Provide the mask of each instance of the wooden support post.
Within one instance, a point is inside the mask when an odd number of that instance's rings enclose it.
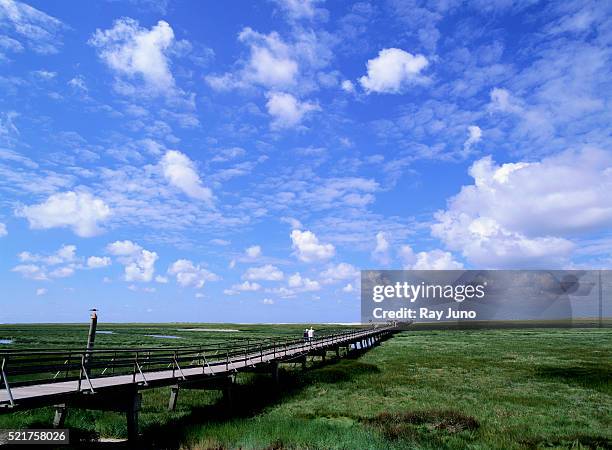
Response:
[[[66,404],[55,405],[55,413],[53,421],[53,428],[63,428],[67,414],[67,408]]]
[[[340,346],[337,346],[336,349],[335,348],[337,358],[340,358]]]
[[[175,410],[179,392],[179,385],[175,385],[171,387],[171,389],[168,406],[168,411],[173,411]]]
[[[133,397],[128,403],[126,411],[127,426],[128,436],[128,441],[132,443],[138,441],[138,417],[141,404],[142,395],[136,391],[133,393]]]
[[[273,379],[276,384],[279,384],[280,380],[279,371],[279,363],[277,362],[272,362],[271,365],[271,374]]]
[[[302,358],[301,356],[301,364],[302,370],[306,370],[307,366],[307,357],[305,354]]]
[[[232,376],[229,376],[225,381],[223,388],[223,399],[226,410],[228,414],[231,414],[233,406],[233,396],[232,398],[233,380],[234,380]]]

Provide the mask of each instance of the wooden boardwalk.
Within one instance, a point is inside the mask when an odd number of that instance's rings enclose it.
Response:
[[[77,352],[16,350],[0,353],[2,361],[0,392],[0,414],[52,405],[56,407],[54,426],[62,427],[68,408],[109,410],[126,412],[129,439],[138,439],[138,415],[142,390],[166,386],[172,386],[168,409],[175,409],[179,389],[221,389],[231,405],[231,388],[237,373],[247,371],[269,371],[278,383],[278,364],[301,361],[304,368],[307,356],[320,356],[324,358],[328,351],[335,351],[338,357],[349,352],[366,350],[395,333],[397,329],[392,326],[347,331],[317,338],[308,341],[296,340],[281,342],[262,341],[253,345],[235,345],[220,349],[193,347],[177,348],[92,350]]]
[[[76,394],[93,393],[132,386],[140,390],[150,388],[177,384],[183,381],[191,381],[218,376],[226,376],[241,371],[281,362],[319,353],[325,350],[354,345],[365,348],[371,345],[383,335],[392,331],[388,326],[383,328],[371,329],[348,334],[327,336],[307,342],[296,343],[253,351],[232,358],[211,360],[196,367],[177,368],[151,371],[139,370],[129,374],[97,377],[93,377],[88,380],[83,377],[77,380],[48,382],[10,387],[10,375],[8,377],[9,390],[2,384],[0,392],[0,412],[8,412],[17,409],[55,404]]]

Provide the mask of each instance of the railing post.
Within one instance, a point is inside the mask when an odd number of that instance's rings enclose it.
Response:
[[[133,379],[132,383],[135,383],[136,381],[137,359],[138,361],[138,351],[136,351],[135,356],[134,364],[133,369]]]
[[[12,395],[5,370],[5,367],[7,363],[7,357],[3,357],[1,368],[1,377],[8,395],[11,406],[14,406],[14,399]]]

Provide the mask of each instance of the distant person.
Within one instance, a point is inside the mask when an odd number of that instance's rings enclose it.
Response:
[[[306,328],[303,333],[303,339],[304,341],[308,341],[309,336],[309,332],[308,328]]]
[[[311,327],[308,331],[308,339],[311,340],[314,338],[314,329]]]

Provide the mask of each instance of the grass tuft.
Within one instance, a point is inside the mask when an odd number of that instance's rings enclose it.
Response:
[[[419,435],[418,431],[440,431],[452,434],[468,430],[470,431],[475,430],[480,426],[479,422],[473,417],[454,410],[421,410],[423,411],[385,412],[381,413],[372,418],[364,420],[364,422],[380,430],[384,436],[388,439],[396,440],[402,438],[414,439]]]

